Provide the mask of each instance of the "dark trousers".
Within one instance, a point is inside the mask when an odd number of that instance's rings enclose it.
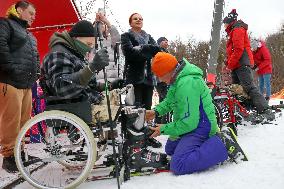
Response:
[[[255,106],[258,113],[260,113],[264,111],[264,110],[268,108],[268,104],[264,97],[255,85],[253,81],[253,77],[251,68],[248,66],[242,66],[232,71],[232,82],[235,84],[240,84],[249,96],[252,101],[253,105]]]
[[[167,90],[168,88],[166,83],[160,82],[159,82],[156,87],[156,89],[159,95],[159,102],[162,102],[166,96],[167,94]],[[164,116],[156,118],[156,122],[160,124],[163,124],[168,123],[168,115],[164,115]]]
[[[147,110],[150,110],[152,105],[152,99],[153,91],[154,87],[149,85],[143,84],[134,84],[135,103],[136,104],[141,106]]]

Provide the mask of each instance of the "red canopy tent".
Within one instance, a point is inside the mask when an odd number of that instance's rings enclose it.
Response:
[[[38,47],[41,59],[42,59],[44,55],[48,52],[48,44],[50,36],[56,31],[60,31],[68,29],[81,18],[75,5],[74,0],[27,0],[36,6],[36,18],[30,29],[38,40]],[[18,0],[0,0],[0,17],[4,17],[8,8]]]

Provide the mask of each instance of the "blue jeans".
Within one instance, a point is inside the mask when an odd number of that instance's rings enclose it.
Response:
[[[270,97],[271,95],[271,74],[266,74],[262,75],[259,75],[258,80],[259,78],[259,88],[261,93],[264,94],[264,86],[266,90],[265,94],[266,92],[266,97]]]

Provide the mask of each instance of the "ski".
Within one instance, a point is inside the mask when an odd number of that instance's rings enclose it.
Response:
[[[131,178],[132,177],[141,176],[148,176],[161,173],[168,173],[171,171],[167,169],[147,169],[149,170],[144,170],[130,173]]]
[[[9,189],[13,188],[17,185],[21,184],[21,183],[25,182],[25,180],[21,174],[22,173],[17,173],[17,177],[16,177],[12,179],[11,180],[10,182],[1,186],[2,189]],[[42,163],[41,165],[37,166],[30,171],[30,175],[31,174],[36,171],[42,168],[48,164],[49,163]]]
[[[168,173],[171,171],[167,169],[149,169],[147,170],[138,171],[132,172],[130,173],[130,177],[147,176],[149,176],[161,173]],[[89,182],[101,180],[113,179],[116,178],[112,175],[114,174],[109,174],[107,175],[97,175],[91,176],[86,179],[86,182]],[[123,175],[123,173],[119,174],[122,175]],[[119,180],[123,180],[122,178]]]
[[[284,104],[278,104],[276,105],[271,105],[270,108],[276,112],[281,112],[282,110],[283,108],[284,110]]]

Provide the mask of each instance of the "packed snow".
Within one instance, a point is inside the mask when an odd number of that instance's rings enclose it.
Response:
[[[271,124],[265,124],[253,125],[246,123],[238,126],[238,141],[249,158],[249,162],[242,162],[238,164],[227,162],[222,165],[216,166],[206,171],[201,172],[189,175],[180,176],[176,176],[170,173],[161,173],[149,176],[132,177],[129,181],[125,182],[121,185],[121,189],[155,189],[159,188],[166,189],[183,189],[187,188],[194,189],[218,189],[222,188],[235,189],[245,188],[252,189],[284,189],[284,123],[284,119],[282,115],[283,111],[277,114],[277,119]],[[109,180],[97,181],[83,183],[77,188],[82,189],[116,189],[117,187],[116,179]],[[25,182],[14,188],[18,189],[30,189],[33,187],[26,182]],[[0,171],[0,181],[3,182],[3,178],[10,174],[8,174],[2,168]],[[165,144],[167,138],[164,136],[157,138]],[[274,103],[279,103],[278,99],[271,102]],[[0,166],[2,160],[0,158]]]

